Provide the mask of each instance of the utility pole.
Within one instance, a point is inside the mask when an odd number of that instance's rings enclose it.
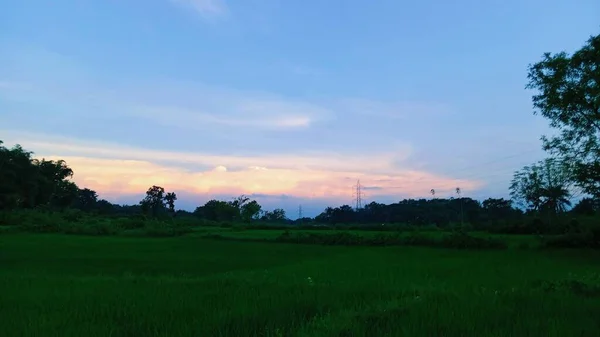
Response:
[[[463,206],[463,203],[461,195],[461,191],[460,187],[457,187],[455,190],[457,195],[458,195],[460,200],[461,214],[461,226],[464,226]]]

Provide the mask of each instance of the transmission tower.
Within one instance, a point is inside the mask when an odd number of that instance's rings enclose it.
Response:
[[[362,191],[362,185],[360,184],[360,180],[357,180],[357,182],[355,186],[353,187],[354,195],[355,206],[356,210],[358,210],[362,208],[362,196],[363,198]]]
[[[299,205],[298,210],[298,219],[302,219],[303,217],[302,209],[302,205]]]

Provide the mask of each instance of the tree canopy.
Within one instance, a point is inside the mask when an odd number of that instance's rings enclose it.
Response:
[[[539,114],[550,120],[550,126],[558,131],[557,135],[549,137],[542,137],[544,149],[545,149],[573,167],[574,180],[585,192],[596,197],[600,197],[600,34],[589,38],[585,45],[571,55],[561,52],[555,54],[545,53],[541,61],[529,66],[527,89],[535,89],[537,93],[532,98],[535,114]]]

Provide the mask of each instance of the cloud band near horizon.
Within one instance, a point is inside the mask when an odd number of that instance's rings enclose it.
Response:
[[[427,196],[431,188],[435,188],[440,196],[452,194],[455,187],[459,186],[463,189],[472,191],[483,187],[483,182],[449,177],[412,169],[405,169],[397,164],[398,155],[393,153],[374,153],[358,157],[325,153],[304,155],[273,154],[250,156],[231,156],[188,152],[162,151],[55,136],[1,131],[6,146],[20,144],[26,149],[34,152],[35,157],[51,160],[63,159],[75,172],[73,180],[81,187],[91,188],[108,200],[116,200],[124,197],[143,194],[151,185],[160,185],[168,190],[190,195],[204,196],[249,194],[278,196],[283,195],[306,199],[336,201],[343,205],[352,198],[352,187],[359,178],[369,199],[373,200],[398,194],[398,198]]]

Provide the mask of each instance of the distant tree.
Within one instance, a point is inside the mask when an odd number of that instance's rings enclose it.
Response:
[[[77,199],[75,203],[75,207],[82,210],[86,211],[90,211],[96,208],[98,201],[98,196],[97,192],[88,188],[84,188],[82,189],[78,189],[77,195]]]
[[[76,184],[70,181],[63,180],[56,183],[50,200],[48,204],[53,207],[61,209],[67,208],[71,206],[76,203],[78,197],[79,189]]]
[[[275,209],[272,211],[266,211],[261,218],[261,220],[265,221],[280,222],[284,221],[287,219],[285,210],[278,208],[279,209]]]
[[[208,201],[202,206],[195,208],[194,215],[208,220],[217,221],[233,221],[239,214],[239,210],[233,206],[233,203],[222,201],[212,199]]]
[[[583,47],[570,56],[564,52],[555,54],[545,53],[541,61],[529,66],[528,83],[527,88],[537,90],[537,94],[533,96],[534,114],[540,113],[544,117],[550,119],[550,126],[558,130],[558,135],[551,137],[542,137],[545,149],[573,167],[574,181],[587,193],[596,197],[600,197],[600,41],[600,34],[589,38]],[[560,199],[565,196],[565,190],[554,190],[553,194],[561,197],[553,197]],[[561,207],[559,203],[552,207]]]
[[[510,186],[511,196],[516,202],[526,207],[530,210],[537,211],[545,210],[554,213],[563,212],[570,203],[569,199],[570,197],[569,187],[572,186],[572,175],[569,166],[560,161],[550,158],[539,162],[530,166],[526,166],[522,170],[515,172]]]
[[[595,215],[600,209],[600,200],[587,197],[589,198],[584,198],[579,201],[570,211],[571,212],[578,215]]]
[[[167,192],[164,198],[168,207],[170,212],[174,215],[175,213],[175,202],[177,199],[175,192],[169,192],[168,194]]]
[[[96,205],[96,209],[99,214],[106,215],[112,215],[115,211],[115,205],[114,205],[106,200],[102,199],[97,201]]]
[[[261,206],[256,200],[252,200],[252,201],[245,203],[241,206],[240,215],[243,221],[247,222],[251,220],[256,219],[259,217],[262,208]]]
[[[249,201],[250,201],[250,198],[245,195],[241,195],[236,198],[233,199],[230,203],[232,206],[241,211],[242,207]]]
[[[148,213],[155,217],[159,215],[161,211],[165,210],[165,199],[164,201],[165,193],[165,188],[155,185],[154,185],[147,190],[145,198],[139,203],[141,206],[144,213],[148,214]]]
[[[497,199],[493,198],[487,198],[482,203],[482,208],[485,213],[491,218],[498,219],[504,219],[514,215],[520,213],[512,207],[512,201],[501,198]]]
[[[456,186],[455,191],[459,198],[460,202],[460,207],[461,221],[461,225],[465,224],[464,223],[464,217],[463,204],[461,196],[461,188]]]
[[[40,206],[62,208],[71,206],[77,196],[77,188],[73,182],[67,180],[73,176],[73,170],[62,160],[55,161],[39,160],[32,157],[33,153],[25,150],[18,144],[10,149],[4,147],[0,140],[0,209],[25,208],[34,208]]]

